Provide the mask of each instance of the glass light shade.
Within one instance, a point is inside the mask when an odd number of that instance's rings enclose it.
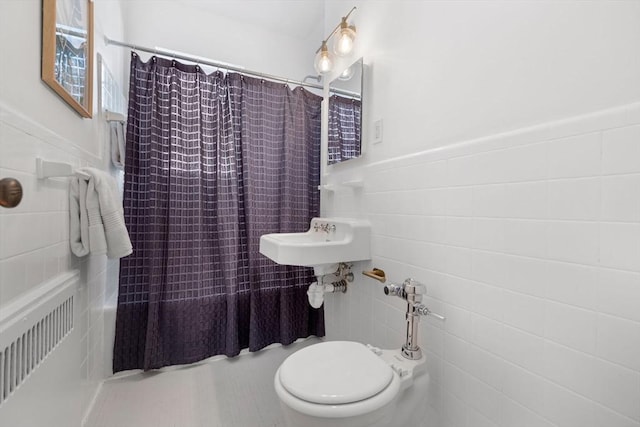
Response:
[[[345,81],[350,80],[354,73],[353,66],[351,66],[347,68],[338,76],[339,81],[340,80],[341,80]]]
[[[333,67],[333,61],[330,54],[328,50],[325,42],[323,42],[321,49],[318,53],[315,58],[314,65],[315,70],[320,74],[325,74],[331,71]]]
[[[353,49],[355,42],[356,36],[355,27],[347,25],[346,20],[343,20],[340,28],[336,34],[336,38],[334,44],[334,51],[336,55],[341,56],[345,56],[349,54]]]

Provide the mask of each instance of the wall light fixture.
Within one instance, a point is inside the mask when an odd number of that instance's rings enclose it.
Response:
[[[349,16],[357,7],[353,7],[346,16],[342,17],[340,23],[333,30],[326,39],[322,41],[321,47],[316,51],[316,55],[314,63],[314,67],[318,73],[323,75],[329,73],[333,67],[333,57],[328,48],[327,43],[334,35],[337,35],[334,41],[333,52],[339,56],[345,56],[351,53],[354,47],[356,36],[356,29],[354,25],[349,25],[348,20]]]

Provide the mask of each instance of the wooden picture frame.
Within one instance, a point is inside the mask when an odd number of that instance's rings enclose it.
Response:
[[[42,80],[75,110],[82,117],[91,118],[93,105],[93,64],[94,60],[93,41],[93,2],[89,0],[42,0],[42,67],[41,74]]]

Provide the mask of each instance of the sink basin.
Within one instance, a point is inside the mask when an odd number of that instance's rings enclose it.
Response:
[[[259,252],[279,264],[302,266],[312,266],[370,259],[370,225],[368,221],[348,218],[312,218],[308,232],[301,233],[276,233],[261,235]]]

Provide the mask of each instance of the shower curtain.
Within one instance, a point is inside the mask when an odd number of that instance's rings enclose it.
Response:
[[[205,74],[197,67],[155,57],[144,63],[132,52],[128,116],[124,203],[126,220],[134,248],[133,254],[121,261],[114,353],[114,372],[136,368],[151,369],[168,365],[191,363],[218,354],[236,356],[243,347],[253,352],[275,342],[288,344],[301,337],[324,334],[323,311],[311,308],[307,302],[306,288],[314,279],[312,269],[278,265],[258,253],[260,236],[265,233],[306,231],[311,218],[319,213],[320,97],[302,89],[231,73]]]
[[[342,161],[359,157],[361,153],[361,100],[334,95],[329,98],[328,117],[328,164],[334,164]]]

